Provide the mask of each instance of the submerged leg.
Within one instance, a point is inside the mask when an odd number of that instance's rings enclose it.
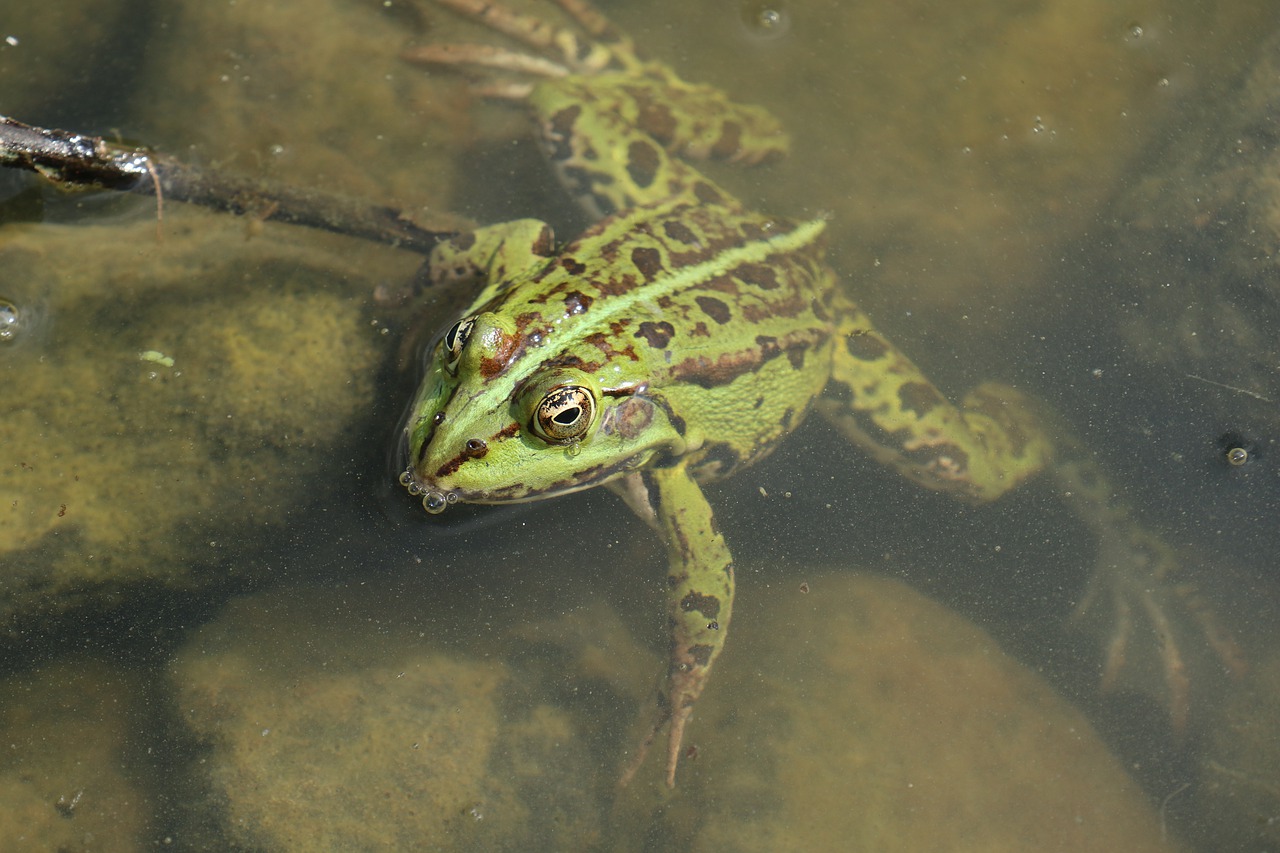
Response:
[[[1046,408],[1003,386],[985,382],[956,405],[941,395],[912,362],[874,329],[864,313],[846,302],[838,306],[841,341],[833,357],[832,386],[837,398],[819,401],[819,408],[844,434],[879,460],[920,484],[980,501],[993,500],[1044,468],[1052,475],[1067,506],[1094,531],[1099,546],[1093,576],[1075,612],[1076,623],[1091,622],[1104,638],[1103,690],[1125,683],[1162,699],[1169,709],[1171,728],[1180,735],[1187,729],[1191,706],[1187,651],[1206,644],[1229,673],[1244,670],[1243,656],[1228,632],[1222,629],[1208,602],[1184,579],[1172,549],[1157,535],[1144,526],[1117,496],[1100,467]],[[1046,435],[1051,431],[1058,446],[1051,448]]]
[[[648,749],[662,727],[669,724],[666,760],[666,783],[673,787],[685,727],[695,704],[706,683],[713,664],[722,649],[730,619],[734,589],[734,568],[729,551],[715,524],[712,511],[701,490],[682,464],[669,468],[648,469],[636,475],[644,489],[652,515],[667,544],[669,560],[667,596],[671,641],[669,665],[665,681],[658,691],[656,715],[649,732],[625,769],[620,784],[627,784],[641,765]]]
[[[932,489],[957,493],[979,501],[993,500],[1043,469],[1050,461],[1051,449],[1027,400],[1014,389],[994,383],[982,383],[957,405],[946,398],[908,357],[876,330],[865,313],[844,300],[838,307],[840,342],[835,349],[830,390],[836,398],[819,400],[817,409],[837,426],[847,438],[910,479]]]

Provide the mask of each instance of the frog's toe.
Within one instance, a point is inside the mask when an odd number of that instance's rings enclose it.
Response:
[[[619,786],[624,787],[629,784],[644,761],[651,746],[663,728],[668,727],[665,780],[668,787],[674,788],[676,772],[681,754],[685,728],[691,717],[697,694],[701,688],[701,680],[697,676],[682,678],[677,675],[672,677],[667,689],[659,691],[656,704],[657,713],[643,740],[629,760],[619,780]]]
[[[434,43],[407,48],[400,56],[408,62],[420,65],[502,72],[533,78],[550,78],[567,76],[571,71],[565,65],[547,58],[493,45],[465,43]],[[533,83],[521,82],[526,97]]]
[[[1133,630],[1132,612],[1126,600],[1117,596],[1114,611],[1114,627],[1106,645],[1105,657],[1101,680],[1101,689],[1105,692],[1110,692],[1118,682],[1119,678],[1125,667],[1129,643]],[[1081,619],[1087,610],[1078,608],[1074,618]]]
[[[690,705],[674,713],[671,718],[668,739],[667,761],[665,770],[666,776],[666,783],[669,788],[674,788],[676,771],[682,749],[683,735],[685,727],[692,713],[692,706]]]
[[[626,764],[618,782],[620,788],[628,786],[642,765],[652,744],[663,727],[671,718],[670,707],[665,698],[665,694],[659,694],[657,717],[649,727],[644,737]],[[669,785],[674,786],[674,766],[668,770]]]
[[[477,95],[513,100],[527,99],[536,80],[561,77],[573,74],[593,74],[608,68],[626,67],[636,62],[631,44],[601,14],[582,0],[556,0],[570,18],[571,26],[559,27],[537,17],[522,14],[492,0],[436,0],[437,4],[513,40],[521,50],[486,44],[435,43],[408,48],[401,57],[415,64],[450,68],[480,73],[485,79],[471,87]]]
[[[1140,600],[1146,617],[1154,634],[1158,646],[1166,693],[1166,701],[1170,716],[1171,729],[1180,740],[1185,735],[1190,711],[1190,681],[1185,663],[1168,615],[1163,607],[1157,602],[1152,590],[1145,589],[1141,591]]]
[[[1123,559],[1112,552],[1110,558],[1101,561],[1089,589],[1073,616],[1074,623],[1101,636],[1104,649],[1100,688],[1105,692],[1128,690],[1151,696],[1167,708],[1171,731],[1180,739],[1186,734],[1192,710],[1193,678],[1220,669],[1235,677],[1247,668],[1238,644],[1220,625],[1214,610],[1191,583],[1173,581],[1179,567],[1166,547],[1146,537],[1141,537],[1140,548],[1126,547]],[[1109,609],[1100,599],[1110,601]]]

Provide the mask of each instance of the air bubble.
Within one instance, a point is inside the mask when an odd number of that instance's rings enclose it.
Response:
[[[21,313],[17,305],[7,299],[0,297],[0,344],[11,342],[16,339],[20,332],[22,317]]]
[[[783,3],[778,0],[771,2],[767,0],[744,0],[739,7],[740,20],[747,34],[759,40],[772,40],[784,36],[790,29],[790,16]]]

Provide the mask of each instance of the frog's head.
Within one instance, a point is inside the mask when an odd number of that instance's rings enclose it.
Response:
[[[630,383],[606,388],[572,356],[547,357],[551,347],[532,345],[504,316],[486,312],[455,322],[436,347],[406,421],[403,447],[408,465],[398,479],[412,495],[420,495],[428,513],[439,514],[451,503],[505,503],[531,500],[591,488],[640,467],[662,448],[677,451],[683,440],[660,401],[648,394],[644,384]]]

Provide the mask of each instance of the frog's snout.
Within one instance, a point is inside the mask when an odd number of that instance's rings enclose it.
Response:
[[[446,493],[434,488],[425,488],[418,481],[414,475],[412,466],[400,474],[399,481],[412,496],[422,495],[423,508],[430,514],[436,515],[442,513],[449,505],[458,502],[458,495],[453,492]]]

